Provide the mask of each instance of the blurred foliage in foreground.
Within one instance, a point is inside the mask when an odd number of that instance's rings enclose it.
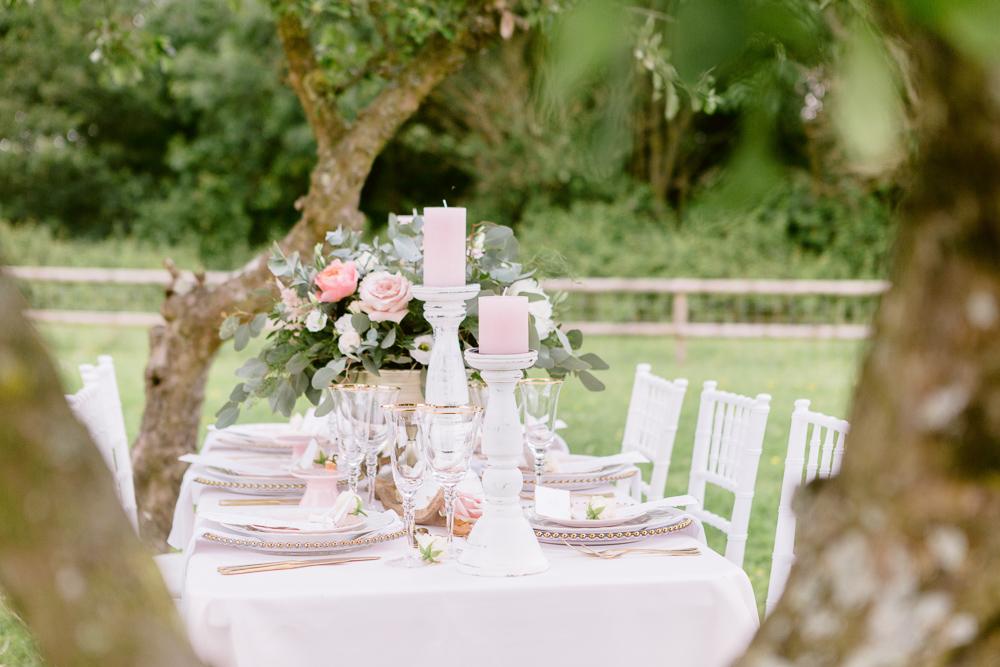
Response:
[[[378,229],[389,214],[441,200],[470,207],[470,217],[514,226],[524,241],[526,255],[558,248],[573,275],[869,278],[883,275],[897,189],[890,178],[855,169],[836,144],[829,106],[837,82],[831,65],[840,53],[831,36],[845,14],[812,2],[772,2],[776,11],[759,17],[761,33],[784,21],[771,37],[746,42],[760,65],[752,70],[735,65],[746,52],[729,54],[730,64],[709,67],[700,46],[673,32],[678,3],[654,0],[611,21],[601,2],[587,2],[548,32],[516,29],[503,46],[478,55],[439,88],[378,159],[363,193],[362,208]],[[100,4],[38,0],[16,5],[0,15],[0,218],[28,231],[0,230],[10,263],[77,264],[72,249],[61,259],[52,239],[133,238],[105,254],[104,263],[148,262],[140,257],[173,256],[181,265],[232,268],[288,229],[298,216],[292,203],[306,189],[316,147],[297,100],[282,80],[282,54],[266,4],[256,0],[232,3],[173,0],[141,5],[120,0]],[[117,19],[167,37],[174,57],[161,58],[123,79],[93,60],[92,31],[110,7]],[[723,210],[714,205],[742,168],[766,186],[767,194]],[[758,165],[739,158],[747,144],[764,145],[766,160]],[[596,43],[586,35],[610,34]]]

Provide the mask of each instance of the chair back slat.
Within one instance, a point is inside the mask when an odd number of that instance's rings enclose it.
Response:
[[[792,508],[792,501],[796,491],[803,482],[808,483],[817,477],[824,479],[836,476],[839,472],[844,449],[845,439],[850,427],[848,422],[809,410],[810,400],[800,399],[795,402],[795,409],[792,415],[778,514],[769,584],[766,601],[765,615],[769,615],[783,593],[794,559],[794,541],[796,526],[796,518]],[[807,436],[809,442],[808,461],[806,451]]]
[[[706,381],[703,386],[694,446],[688,492],[702,502],[699,506],[689,508],[689,512],[703,522],[718,528],[727,534],[726,558],[742,567],[757,473],[771,397],[766,394],[760,394],[753,398],[718,390],[716,381]],[[734,494],[733,510],[730,518],[726,519],[704,507],[706,484],[712,484]]]
[[[652,374],[650,364],[638,364],[636,371],[626,422],[621,451],[638,451],[654,464],[650,483],[642,483],[633,487],[634,493],[638,497],[644,490],[649,500],[662,498],[671,461],[680,413],[688,383],[687,379],[676,379],[672,382]]]

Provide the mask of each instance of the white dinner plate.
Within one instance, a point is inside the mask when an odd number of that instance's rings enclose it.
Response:
[[[677,531],[689,527],[692,522],[691,517],[677,508],[661,507],[651,510],[641,517],[632,519],[613,527],[588,529],[570,528],[536,515],[531,510],[526,510],[526,515],[539,541],[543,543],[562,544],[564,540],[571,544],[621,544],[639,541],[658,535]]]
[[[559,472],[543,473],[542,480],[543,485],[569,490],[580,490],[599,487],[624,479],[629,479],[640,472],[634,465],[625,463],[614,463],[588,472],[577,472],[567,473]],[[535,480],[533,471],[522,469],[524,490],[532,492]],[[562,460],[578,462],[598,458],[580,455],[569,455]]]
[[[397,515],[393,522],[381,530],[364,534],[350,539],[345,535],[326,536],[309,538],[283,535],[272,538],[264,538],[258,535],[254,535],[248,539],[247,535],[234,532],[227,528],[203,533],[202,538],[218,543],[243,549],[275,555],[300,556],[310,556],[333,555],[366,549],[373,545],[403,537],[406,533],[402,520]]]
[[[286,423],[251,423],[230,426],[224,429],[218,430],[218,441],[220,445],[237,448],[245,451],[266,452],[276,454],[290,453],[294,447],[289,443],[276,441],[279,436],[301,432]]]
[[[350,540],[384,529],[393,524],[399,518],[394,511],[382,512],[368,511],[368,517],[349,515],[349,522],[340,526],[323,526],[317,522],[310,525],[309,517],[321,514],[318,510],[311,511],[292,508],[272,508],[280,511],[272,512],[256,512],[252,515],[211,512],[202,513],[198,516],[212,521],[235,533],[266,540],[293,540],[334,538],[338,540]]]

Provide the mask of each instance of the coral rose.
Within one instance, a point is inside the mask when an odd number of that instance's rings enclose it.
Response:
[[[317,297],[320,302],[336,302],[354,293],[357,289],[359,276],[354,261],[343,262],[339,259],[335,259],[316,277],[315,282],[320,291]]]
[[[360,286],[359,291],[361,310],[368,315],[371,320],[376,322],[389,321],[399,323],[408,312],[408,304],[413,298],[411,293],[412,283],[402,275],[382,271],[371,273],[365,277]]]

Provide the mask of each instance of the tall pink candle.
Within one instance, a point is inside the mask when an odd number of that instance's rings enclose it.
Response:
[[[449,287],[464,286],[466,282],[466,209],[461,207],[426,207],[424,211],[423,221],[424,271],[424,284],[433,287]]]
[[[478,340],[479,352],[483,354],[520,354],[528,352],[528,305],[529,301],[527,296],[485,296],[478,299],[479,309],[479,335]]]

